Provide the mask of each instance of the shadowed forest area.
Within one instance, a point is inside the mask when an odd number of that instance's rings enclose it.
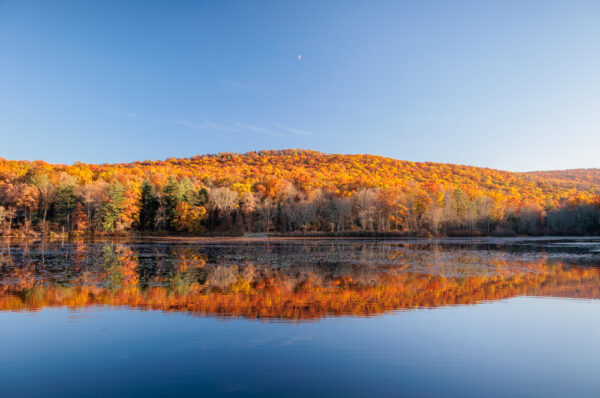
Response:
[[[7,236],[39,235],[164,234],[207,235],[240,235],[250,233],[279,233],[293,235],[404,235],[437,236],[587,235],[600,234],[600,171],[595,169],[523,173],[515,173],[475,167],[435,163],[415,163],[368,155],[331,155],[312,151],[284,150],[198,156],[193,158],[100,165],[77,163],[73,165],[53,165],[40,161],[33,162],[0,160],[0,232]]]

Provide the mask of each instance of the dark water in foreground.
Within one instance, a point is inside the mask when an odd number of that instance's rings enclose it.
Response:
[[[4,242],[0,251],[0,397],[173,396],[458,396],[462,397],[519,396],[600,396],[600,239],[462,239],[431,241],[409,240],[141,240],[74,242]]]

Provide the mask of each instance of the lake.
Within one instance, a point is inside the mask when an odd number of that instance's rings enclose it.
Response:
[[[137,238],[70,241],[3,241],[0,250],[0,395],[8,397],[316,396],[332,395],[366,397],[378,396],[537,397],[600,397],[600,238],[361,239],[279,239]]]

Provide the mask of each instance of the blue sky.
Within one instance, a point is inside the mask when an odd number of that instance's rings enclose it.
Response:
[[[192,156],[197,154],[287,148],[303,148],[335,153],[371,153],[400,159],[457,163],[513,170],[600,167],[600,1],[287,1],[121,2],[0,0],[0,156],[10,159],[42,159],[52,162],[114,162]]]

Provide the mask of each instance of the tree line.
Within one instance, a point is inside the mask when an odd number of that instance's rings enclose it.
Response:
[[[123,181],[116,177],[109,180],[101,178],[85,183],[64,172],[53,176],[42,173],[28,173],[19,178],[7,179],[0,182],[0,231],[3,235],[52,234],[74,235],[143,233],[172,234],[228,234],[263,233],[304,234],[403,234],[463,236],[476,235],[554,234],[559,235],[587,235],[600,233],[600,203],[597,199],[585,201],[574,199],[557,206],[553,201],[522,203],[509,196],[485,191],[468,192],[458,187],[447,187],[410,181],[402,185],[390,187],[362,187],[349,191],[321,189],[304,190],[301,183],[282,180],[271,190],[262,189],[259,185],[237,190],[235,183],[220,186],[214,183],[170,176],[161,184],[146,178],[139,183]]]

